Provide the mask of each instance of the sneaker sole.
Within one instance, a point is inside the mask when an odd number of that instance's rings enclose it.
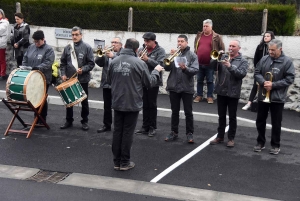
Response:
[[[278,155],[280,151],[280,150],[279,148],[278,152],[269,152],[269,153],[274,155]]]
[[[114,167],[114,170],[119,171],[120,169],[120,167]]]
[[[266,148],[264,147],[260,148],[262,149],[253,149],[254,152],[260,152]]]
[[[131,167],[121,168],[120,167],[120,171],[126,171],[131,169],[135,167],[136,166],[129,166]]]

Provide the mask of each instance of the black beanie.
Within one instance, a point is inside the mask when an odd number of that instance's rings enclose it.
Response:
[[[34,32],[32,38],[35,40],[39,40],[44,39],[44,34],[42,30],[36,30],[38,31]]]

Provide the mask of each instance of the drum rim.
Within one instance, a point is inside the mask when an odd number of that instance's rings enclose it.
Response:
[[[67,108],[72,107],[77,104],[81,102],[87,98],[87,96],[85,93],[82,97],[71,103],[67,104],[66,105]]]
[[[44,80],[44,90],[43,94],[44,94],[39,103],[35,105],[32,105],[36,108],[37,108],[42,104],[44,99],[46,95],[46,81],[45,76],[41,71],[37,70],[33,70],[27,75],[27,77],[26,78],[24,84],[25,82],[24,89],[24,94],[26,94],[27,86],[27,82],[28,84],[29,78],[31,76],[28,76],[36,72],[40,74],[41,75],[43,80]],[[26,99],[28,101],[25,95],[24,99]]]
[[[18,70],[19,69],[14,69],[10,74],[7,80],[6,85],[6,95],[7,99],[11,101],[12,100],[14,100],[10,98],[9,88],[11,81],[12,78],[16,70],[17,72]]]
[[[78,82],[78,80],[75,76],[75,78],[71,78],[68,80],[55,87],[55,89],[58,91],[60,91],[66,88],[64,87],[68,85],[66,84],[71,84],[71,86],[77,82]],[[70,85],[67,86],[70,87]]]

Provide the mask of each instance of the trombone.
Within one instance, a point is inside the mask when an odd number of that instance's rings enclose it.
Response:
[[[143,47],[145,48],[140,52],[140,54],[139,58],[142,59],[144,55],[148,53],[147,48],[147,46]]]
[[[230,60],[230,57],[229,52],[224,53],[220,52],[220,53],[216,50],[212,50],[210,54],[211,58],[211,59],[216,60],[219,62],[222,62],[226,60],[224,59]]]
[[[271,103],[270,98],[270,91],[266,91],[263,87],[262,92],[262,96],[265,96],[265,99],[262,101],[266,103]],[[266,72],[264,78],[266,81],[271,81],[272,83],[273,78],[273,74],[270,72]]]
[[[176,51],[171,55],[167,58],[165,59],[164,60],[164,64],[166,65],[170,65],[171,63],[172,61],[173,63],[174,58],[181,55],[180,49],[181,50],[180,48],[182,47],[178,46]]]
[[[113,50],[114,46],[111,46],[103,50],[101,49],[103,48],[98,48],[97,52],[97,56],[100,57],[101,57],[107,52],[109,52]]]

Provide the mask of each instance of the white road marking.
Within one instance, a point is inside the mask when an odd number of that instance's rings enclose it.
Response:
[[[208,146],[211,140],[215,139],[218,133],[216,134],[200,145],[195,149],[191,152],[176,162],[168,168],[162,172],[149,182],[151,182],[156,183],[172,171],[179,166],[185,162],[199,152],[207,146]],[[228,132],[229,126],[229,125],[225,127],[225,132]]]

